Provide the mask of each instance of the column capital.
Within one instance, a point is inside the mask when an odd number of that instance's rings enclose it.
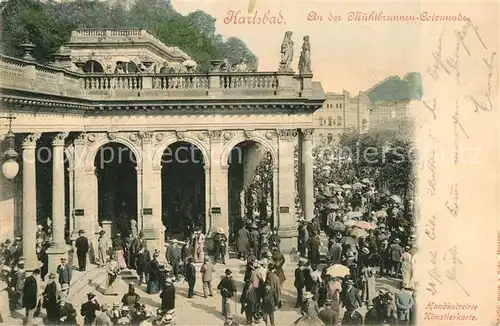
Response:
[[[69,133],[67,132],[63,132],[56,134],[53,138],[52,145],[55,146],[64,146],[65,142],[65,140],[67,137]]]
[[[41,136],[41,133],[34,133],[26,135],[22,142],[22,148],[25,149],[32,149],[36,148],[36,146],[37,142]]]
[[[212,130],[208,131],[208,136],[211,141],[220,141],[222,136],[222,131],[220,130]]]
[[[135,167],[136,170],[138,175],[143,174],[143,168],[141,167]]]
[[[86,145],[87,143],[87,136],[86,132],[81,132],[74,140],[74,144],[77,145]]]
[[[303,140],[306,141],[311,141],[313,136],[314,130],[312,129],[301,129],[302,134],[303,136]]]
[[[229,165],[221,165],[221,167],[220,167],[222,172],[224,173],[228,173],[229,167]]]
[[[143,144],[148,144],[152,143],[153,138],[154,134],[154,132],[148,131],[140,131],[139,134],[139,136]]]
[[[280,129],[276,132],[278,132],[278,136],[280,140],[286,141],[290,141],[288,142],[294,141],[298,134],[298,131],[295,129]]]

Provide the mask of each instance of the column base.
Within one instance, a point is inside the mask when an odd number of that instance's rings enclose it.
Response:
[[[280,250],[284,255],[288,255],[294,251],[297,251],[297,244],[298,232],[296,226],[291,225],[293,226],[280,226],[278,230],[278,234],[280,237],[281,242],[280,245]]]
[[[55,273],[57,269],[57,267],[60,263],[61,262],[61,258],[66,258],[68,261],[68,246],[65,244],[54,244],[49,248],[48,248],[46,252],[48,256],[48,273],[54,272]]]

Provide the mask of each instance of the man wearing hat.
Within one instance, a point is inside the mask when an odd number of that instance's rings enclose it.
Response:
[[[40,276],[40,269],[36,268],[31,275],[27,277],[24,283],[23,294],[23,304],[26,309],[26,325],[32,325],[35,316],[35,312],[40,308],[39,306],[42,294],[41,288],[42,282]]]
[[[196,268],[194,265],[194,258],[192,257],[188,257],[188,262],[185,268],[185,279],[188,283],[188,298],[192,298],[194,295],[194,291],[196,280]]]
[[[212,288],[211,281],[212,283],[213,276],[212,278],[213,270],[213,265],[210,261],[209,257],[204,257],[204,262],[200,269],[200,273],[202,274],[203,290],[204,297],[207,298],[207,291],[211,297],[213,297]]]
[[[108,257],[108,253],[111,247],[112,247],[111,242],[111,240],[105,235],[105,231],[101,230],[99,233],[98,244],[98,254],[96,258],[97,264],[101,267],[105,265],[106,265]]]
[[[108,304],[105,304],[97,310],[95,315],[94,322],[92,325],[105,325],[109,326],[114,325],[112,320],[110,316],[110,308]]]
[[[16,309],[20,309],[23,305],[24,285],[25,287],[26,274],[24,262],[24,259],[21,257],[18,262],[17,266],[12,269],[10,273],[11,277],[10,286],[14,288],[15,294],[17,299],[16,302]]]
[[[402,256],[404,252],[404,248],[400,245],[401,242],[399,238],[395,238],[390,246],[391,270],[390,272],[392,277],[397,277],[400,275],[402,259]]]
[[[272,288],[269,284],[265,286],[265,291],[262,300],[262,304],[263,318],[266,325],[268,325],[268,318],[269,318],[271,326],[275,326],[275,318],[274,313],[279,303],[279,298],[276,290]]]
[[[227,237],[222,228],[218,228],[216,233],[214,237],[214,251],[215,253],[214,264],[216,264],[218,260],[225,265],[226,263],[225,259],[227,250],[226,251],[227,245]]]
[[[347,312],[352,312],[356,310],[362,306],[362,301],[360,296],[359,291],[354,285],[354,281],[352,279],[348,279],[346,282],[347,287],[345,291],[344,298],[343,302]]]
[[[334,237],[331,238],[331,245],[329,249],[328,261],[330,265],[339,264],[341,264],[342,258],[342,246],[340,243],[341,238],[342,240],[342,236],[340,233],[336,233]]]
[[[47,320],[51,323],[55,323],[59,320],[58,313],[58,294],[57,283],[55,282],[56,276],[53,272],[49,274],[48,282],[45,288],[43,295],[43,308],[45,308],[47,313]]]
[[[60,265],[57,267],[57,271],[59,283],[60,285],[65,284],[71,285],[72,273],[72,268],[67,264],[66,260],[67,259],[63,257],[62,256]]]
[[[128,293],[127,293],[123,296],[121,301],[123,305],[128,307],[132,310],[133,310],[136,304],[139,303],[140,297],[135,291],[134,285],[130,283],[128,286]]]
[[[305,285],[304,267],[307,263],[307,259],[300,257],[299,260],[298,266],[295,270],[294,275],[295,276],[294,285],[297,290],[297,299],[296,303],[295,308],[297,308],[301,307],[303,300],[303,292]]]
[[[410,312],[413,307],[415,303],[413,299],[413,295],[409,286],[406,286],[397,294],[396,299],[397,314],[400,325],[408,325],[410,318]]]
[[[271,232],[269,239],[269,243],[270,243],[272,249],[275,248],[279,251],[280,249],[280,245],[281,241],[280,237],[278,233],[278,228],[276,225]]]
[[[46,238],[46,235],[44,231],[43,232],[43,227],[42,225],[38,225],[37,228],[36,237],[37,241],[39,239],[41,239],[43,243],[44,242]]]
[[[69,288],[67,284],[64,284],[61,289],[61,292],[59,297],[58,314],[59,319],[58,323],[65,325],[77,325],[76,317],[77,319],[77,313],[72,304],[67,301],[67,292]]]
[[[79,230],[78,233],[79,237],[76,239],[75,244],[76,251],[78,260],[78,266],[80,271],[86,271],[87,254],[89,250],[89,244],[88,240],[84,235],[84,230]]]
[[[81,306],[80,312],[83,317],[84,317],[84,325],[92,325],[92,324],[96,318],[96,311],[99,311],[101,307],[95,298],[95,294],[91,292],[87,293],[87,302],[83,303]]]
[[[332,326],[337,325],[339,317],[338,313],[333,309],[333,302],[330,298],[325,301],[325,308],[321,311],[320,311],[318,315],[319,319],[323,322],[325,326]]]
[[[247,257],[247,253],[249,246],[250,233],[244,224],[237,232],[236,237],[236,247],[238,252],[238,256],[241,260],[245,260]]]
[[[225,276],[221,280],[218,285],[217,289],[221,292],[222,300],[222,313],[225,317],[230,311],[229,299],[232,298],[237,291],[235,282],[231,276],[232,272],[230,269],[225,269]]]
[[[255,253],[256,258],[260,258],[260,234],[258,230],[258,226],[254,223],[253,222],[251,226],[250,237],[250,246],[253,251],[254,255]]]
[[[299,219],[298,234],[298,250],[300,254],[300,256],[306,258],[306,253],[307,243],[309,238],[309,234],[307,228],[303,219]]]

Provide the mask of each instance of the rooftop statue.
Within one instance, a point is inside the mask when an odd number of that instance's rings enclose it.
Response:
[[[304,36],[303,38],[303,42],[301,54],[299,60],[298,67],[300,75],[301,74],[310,74],[312,73],[311,68],[311,57],[310,50],[311,52],[310,45],[309,36]]]
[[[293,50],[293,46],[294,44],[291,38],[293,33],[291,31],[287,31],[285,34],[281,47],[281,60],[280,64],[279,71],[288,72],[293,72],[291,65],[293,58],[294,51]]]

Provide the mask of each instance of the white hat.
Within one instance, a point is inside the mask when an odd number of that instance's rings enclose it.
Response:
[[[218,227],[216,231],[218,232],[216,233],[224,233],[224,229],[220,227],[219,228]]]
[[[309,291],[306,291],[303,295],[303,299],[306,299],[313,298],[313,294]]]

